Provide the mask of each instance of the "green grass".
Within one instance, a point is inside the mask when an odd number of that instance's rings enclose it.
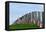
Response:
[[[38,26],[36,24],[32,23],[30,24],[13,24],[9,26],[9,29],[21,29],[32,28],[38,28]]]

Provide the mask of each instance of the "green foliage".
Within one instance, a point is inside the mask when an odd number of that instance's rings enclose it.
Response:
[[[21,29],[32,28],[38,28],[38,26],[36,24],[32,23],[30,24],[14,24],[9,26],[10,29]]]

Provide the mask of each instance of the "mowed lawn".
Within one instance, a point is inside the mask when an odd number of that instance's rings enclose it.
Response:
[[[15,24],[9,25],[9,29],[22,29],[33,28],[38,28],[37,24],[32,23],[30,24]]]

